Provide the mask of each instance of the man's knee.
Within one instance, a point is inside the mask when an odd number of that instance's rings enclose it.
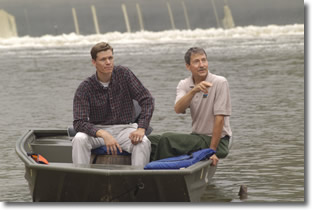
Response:
[[[88,146],[89,142],[89,136],[87,134],[80,132],[78,132],[75,136],[72,141],[73,147],[76,146]]]
[[[228,144],[229,146],[229,140],[223,139],[222,138],[219,144],[217,149],[216,154],[218,158],[224,158],[228,155],[229,151]]]
[[[143,141],[139,143],[135,145],[134,144],[134,149],[135,147],[136,151],[140,150],[141,151],[145,151],[150,152],[151,148],[151,143],[149,139],[145,137],[141,140]]]
[[[223,150],[219,151],[217,149],[216,156],[219,158],[224,158],[228,155],[228,151]]]
[[[141,144],[145,145],[143,146],[150,149],[151,147],[151,141],[145,136],[142,140]]]

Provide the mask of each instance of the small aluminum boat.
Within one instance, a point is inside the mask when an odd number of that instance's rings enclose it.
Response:
[[[19,158],[25,163],[25,177],[28,182],[31,195],[34,202],[44,201],[48,202],[52,201],[59,202],[199,202],[202,195],[208,183],[212,178],[217,168],[211,166],[211,160],[206,160],[200,161],[186,168],[178,169],[145,170],[129,165],[129,160],[130,156],[104,155],[107,157],[97,158],[99,162],[82,165],[76,165],[72,163],[72,150],[71,137],[69,137],[66,129],[60,130],[29,130],[16,142],[16,151]],[[48,160],[49,164],[39,164],[28,154],[33,153],[39,154]]]

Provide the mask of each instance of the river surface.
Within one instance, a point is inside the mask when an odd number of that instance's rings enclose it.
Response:
[[[16,142],[28,129],[37,128],[47,129],[54,128],[63,129],[72,124],[72,100],[75,91],[80,82],[94,72],[89,53],[91,46],[100,41],[109,41],[114,48],[116,64],[121,64],[129,67],[150,91],[157,101],[151,124],[154,129],[153,134],[170,131],[191,133],[191,122],[190,113],[178,116],[173,110],[176,86],[180,80],[189,76],[189,72],[185,68],[183,57],[185,52],[189,47],[198,46],[205,48],[208,56],[210,72],[226,77],[229,81],[232,103],[232,115],[230,121],[234,137],[234,143],[228,157],[220,161],[213,181],[207,188],[202,198],[202,202],[248,202],[252,203],[287,202],[295,203],[304,201],[305,189],[304,173],[305,169],[304,96],[305,79],[304,62],[304,25],[285,25],[285,26],[239,27],[230,30],[214,29],[185,31],[141,32],[131,34],[115,32],[103,35],[79,36],[73,34],[57,36],[47,36],[36,38],[26,37],[4,40],[0,40],[0,141],[1,145],[0,172],[0,200],[11,202],[30,202],[31,198],[24,175],[24,166],[14,151]],[[241,200],[237,194],[241,185],[248,186],[248,197]]]

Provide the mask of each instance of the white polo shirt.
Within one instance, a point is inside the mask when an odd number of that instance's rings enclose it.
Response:
[[[208,96],[204,96],[204,93],[200,91],[194,95],[189,108],[191,113],[192,121],[192,132],[205,135],[212,136],[213,132],[214,120],[215,115],[224,115],[224,125],[221,137],[227,136],[232,136],[232,132],[230,127],[229,118],[231,114],[231,106],[229,86],[226,78],[208,72],[207,76],[206,81],[212,83],[212,87],[208,88]],[[175,103],[185,95],[195,86],[193,81],[192,76],[180,81],[177,87],[176,98]]]

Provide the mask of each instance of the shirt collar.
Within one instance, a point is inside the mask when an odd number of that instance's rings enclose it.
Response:
[[[195,84],[194,85],[194,80],[192,76],[190,76],[190,82],[189,86],[190,88],[194,88]],[[209,81],[209,78],[211,73],[210,73],[208,69],[208,73],[206,77],[205,81]]]
[[[102,87],[104,86],[102,84],[99,80],[97,74],[97,72],[95,72],[95,73],[92,77],[97,83],[98,84]],[[113,81],[113,77],[115,73],[115,65],[113,68],[111,80],[110,79],[109,83],[110,85]]]

